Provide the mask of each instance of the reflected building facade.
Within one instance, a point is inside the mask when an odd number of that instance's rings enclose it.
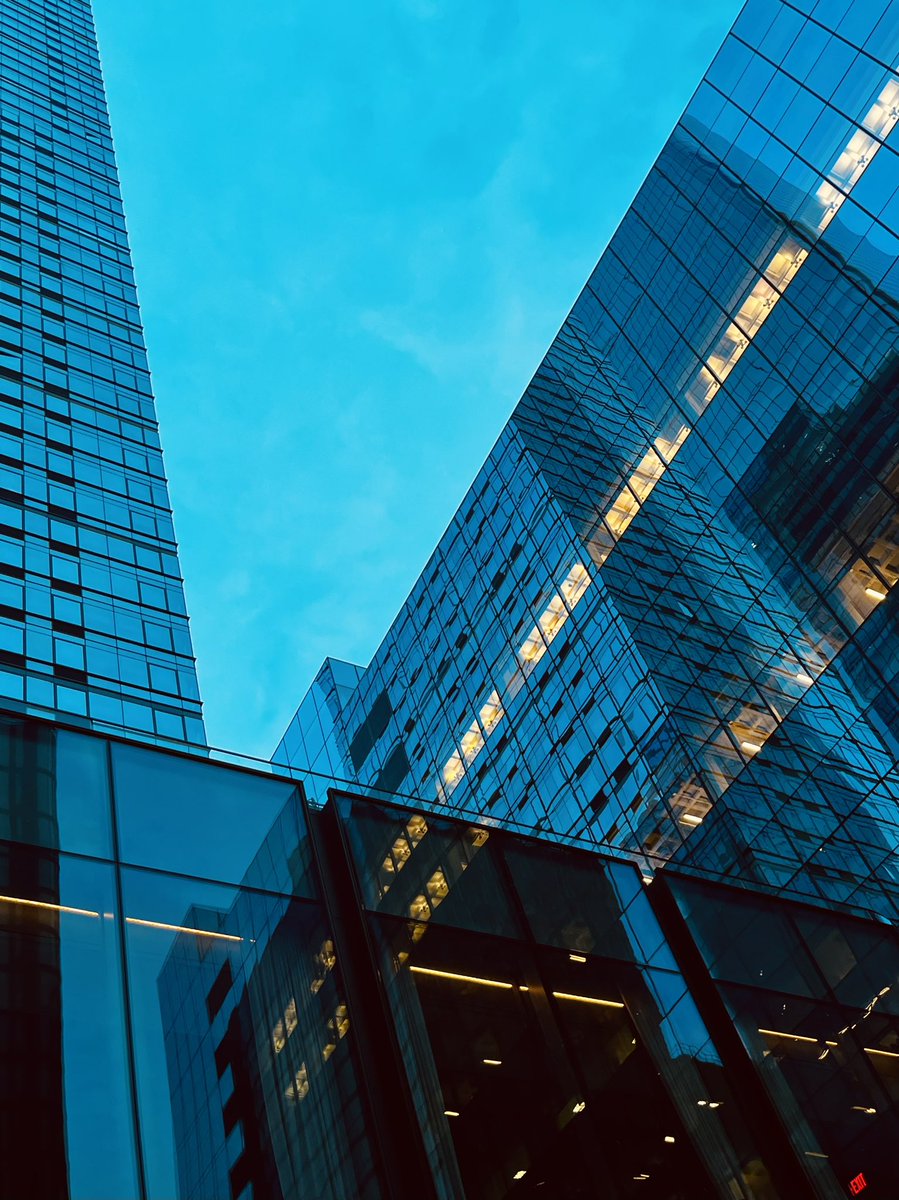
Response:
[[[749,0],[386,638],[351,693],[337,689],[328,663],[277,748],[276,762],[301,763],[309,741],[327,728],[329,769],[360,781],[437,799],[452,809],[627,852],[649,873],[662,861],[892,918],[897,912],[897,750],[894,731],[896,542],[898,147],[893,133],[899,114],[899,9],[897,5]]]

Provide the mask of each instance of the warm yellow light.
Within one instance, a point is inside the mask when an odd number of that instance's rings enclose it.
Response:
[[[704,818],[695,814],[688,813],[684,813],[678,818],[680,822],[693,826],[698,826],[702,823]]]
[[[578,963],[585,963],[588,961],[587,956],[580,954],[574,953],[570,953],[569,956],[570,961]]]
[[[304,1061],[296,1072],[294,1082],[288,1085],[284,1095],[291,1101],[302,1101],[306,1096],[310,1090],[310,1086],[307,1067]]]
[[[409,969],[413,973],[483,986],[509,990],[513,990],[513,985],[508,982],[501,981],[415,965],[411,965]]]
[[[868,1115],[876,1115],[877,1111],[875,1107],[861,1106],[852,1106],[851,1111],[856,1111]]]
[[[668,1135],[664,1137],[664,1142],[667,1144],[674,1144],[676,1140],[674,1136]]]
[[[464,773],[464,768],[461,754],[457,751],[452,755],[443,768],[443,777],[444,783],[450,791],[456,786]]]
[[[899,1053],[884,1050],[871,1047],[865,1047],[865,1051],[869,1054],[873,1055],[899,1059]]]
[[[125,917],[126,923],[133,925],[150,928],[174,932],[190,934],[195,936],[237,943],[243,942],[244,938],[234,935],[230,935],[203,929],[182,926],[130,917]]]
[[[579,562],[572,569],[561,587],[561,592],[569,607],[573,609],[577,604],[592,581],[590,574],[585,566]]]
[[[428,832],[428,827],[425,817],[419,814],[416,814],[407,821],[406,830],[409,838],[413,845],[417,845]]]
[[[582,563],[576,563],[561,586],[560,592],[553,596],[534,627],[519,649],[518,655],[522,663],[531,666],[536,665],[546,652],[548,646],[568,619],[570,612],[580,600],[592,581],[590,574]]]
[[[623,1003],[599,998],[554,991],[553,996],[558,999],[598,1006],[622,1009],[625,1007]]]
[[[7,896],[0,896],[0,903],[6,903],[26,907],[73,915],[79,915],[99,919],[101,914],[99,912],[45,902],[41,902],[27,899]]]
[[[586,1101],[580,1101],[575,1103],[572,1110],[573,1114],[578,1114],[584,1111],[586,1107]]]
[[[803,1035],[799,1035],[792,1033],[772,1030],[759,1027],[758,1032],[764,1035],[774,1037],[786,1039],[816,1045],[820,1044],[818,1039]]]
[[[456,1118],[460,1116],[460,1112],[453,1110],[444,1110],[444,1116],[451,1118]]]
[[[526,1175],[527,1171],[522,1169],[516,1172],[513,1176],[513,1180],[519,1180],[523,1179]]]
[[[878,588],[870,587],[866,587],[865,594],[874,601],[879,603],[887,598],[887,594]]]
[[[494,690],[486,702],[479,710],[479,721],[488,737],[505,714],[498,692]]]
[[[437,868],[426,884],[426,888],[429,899],[433,908],[438,907],[449,893],[449,885],[442,868]]]
[[[759,744],[746,741],[741,741],[740,744],[741,749],[746,753],[752,755],[757,754],[762,748]]]
[[[796,681],[802,685],[807,687],[812,685],[814,681],[813,678],[804,672],[798,672],[796,675]]]
[[[481,1061],[483,1061],[484,1065],[494,1066],[498,1066],[502,1065],[502,1060],[493,1059],[491,1058],[485,1058]]]
[[[485,746],[485,737],[478,722],[474,722],[461,738],[461,747],[463,760],[467,767]]]

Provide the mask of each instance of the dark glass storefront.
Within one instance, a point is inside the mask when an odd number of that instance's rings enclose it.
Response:
[[[0,845],[0,1030],[4,1200],[41,1195],[83,1200],[236,1200],[547,1197],[746,1198],[891,1196],[899,1180],[893,1156],[899,1076],[899,947],[893,928],[663,871],[648,885],[632,863],[334,789],[323,807],[310,808],[300,778],[278,777],[9,717],[0,726],[0,760],[6,781]]]

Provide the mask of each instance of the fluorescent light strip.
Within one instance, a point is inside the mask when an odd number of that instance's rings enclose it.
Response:
[[[468,983],[505,990],[513,990],[513,984],[507,982],[490,979],[415,965],[410,965],[410,971],[416,974]]]
[[[884,1050],[871,1047],[864,1047],[866,1053],[877,1056],[889,1057],[890,1058],[899,1059],[899,1053]]]
[[[563,992],[553,991],[552,995],[558,999],[598,1006],[607,1007],[618,1009],[622,1009],[626,1006],[621,1002],[613,1001],[599,998],[567,993]]]
[[[794,1041],[816,1045],[820,1044],[819,1039],[803,1035],[798,1035],[791,1033],[767,1029],[759,1028],[758,1032],[764,1035],[774,1037],[786,1039]]]
[[[74,915],[79,915],[99,919],[101,914],[99,912],[45,902],[40,902],[28,899],[6,896],[0,896],[0,903],[4,903]]]
[[[126,924],[174,932],[191,934],[195,936],[238,943],[243,942],[244,938],[234,935],[230,935],[207,930],[129,917],[125,917]]]

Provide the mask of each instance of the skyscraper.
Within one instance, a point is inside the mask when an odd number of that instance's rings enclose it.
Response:
[[[896,323],[892,128],[899,120],[899,3],[750,1],[369,669],[328,659],[271,765],[207,750],[88,0],[0,0],[0,1200],[587,1200],[894,1200],[899,1182],[899,936],[890,921],[895,902]]]
[[[92,20],[88,0],[1,0],[0,5],[0,487],[0,696],[7,707],[62,713],[69,719],[197,744],[205,740],[181,576]]]
[[[339,688],[327,663],[276,751],[277,762],[302,762],[310,748],[324,746],[329,768],[365,783],[424,795],[453,809],[557,835],[584,837],[635,855],[647,871],[663,860],[893,917],[897,914],[899,784],[895,722],[897,532],[897,239],[899,6],[888,4],[748,1],[400,613],[356,686]]]

